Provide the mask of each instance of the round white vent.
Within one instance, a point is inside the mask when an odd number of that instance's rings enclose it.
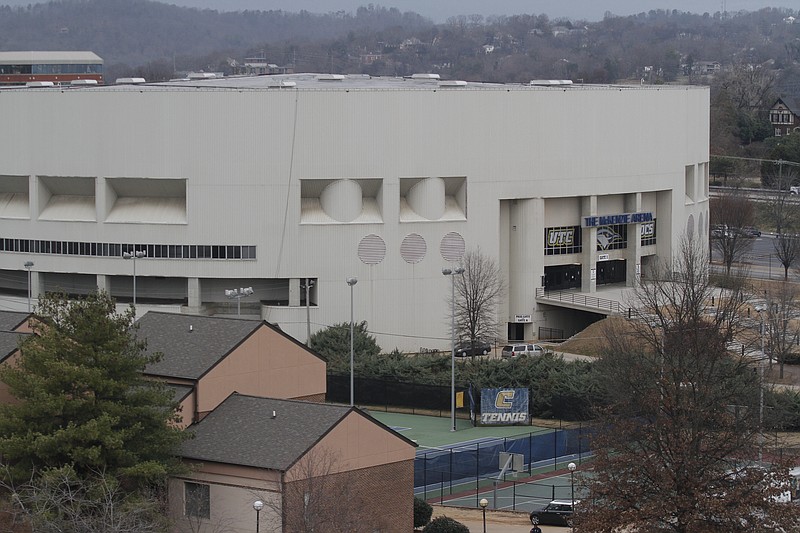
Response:
[[[442,239],[440,246],[440,251],[443,258],[448,261],[452,262],[461,260],[465,252],[465,242],[462,236],[456,232],[448,232]]]
[[[369,265],[373,265],[381,263],[385,257],[386,253],[386,245],[383,239],[379,235],[371,234],[362,238],[358,246],[358,255],[362,262]]]
[[[427,247],[425,240],[419,234],[413,233],[406,236],[401,244],[400,251],[402,257],[407,263],[412,264],[420,262],[426,255]]]

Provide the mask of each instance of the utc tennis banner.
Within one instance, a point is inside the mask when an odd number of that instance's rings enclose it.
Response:
[[[528,423],[529,396],[527,388],[493,388],[481,390],[481,423],[485,425],[500,425],[507,424]]]

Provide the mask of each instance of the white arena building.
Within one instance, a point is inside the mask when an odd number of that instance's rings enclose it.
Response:
[[[345,278],[359,279],[352,288],[354,320],[366,320],[384,351],[450,347],[450,280],[441,269],[456,266],[464,250],[478,250],[497,261],[508,287],[498,317],[502,325],[498,340],[567,336],[615,308],[605,290],[629,286],[655,261],[672,256],[683,234],[708,238],[709,89],[683,86],[508,85],[443,81],[431,76],[400,78],[299,74],[276,76],[192,79],[156,84],[1,89],[0,100],[0,304],[5,308],[25,309],[27,298],[55,289],[78,295],[102,287],[123,303],[136,297],[138,314],[154,307],[192,313],[221,313],[260,316],[305,342],[307,332],[351,319],[351,289]],[[230,299],[226,290],[250,287],[254,294]],[[134,251],[143,253],[131,262],[122,257]]]

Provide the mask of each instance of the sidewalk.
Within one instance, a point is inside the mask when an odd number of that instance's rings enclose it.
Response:
[[[486,513],[486,533],[529,533],[532,526],[526,513],[489,510]],[[434,505],[433,518],[444,515],[454,519],[468,527],[471,533],[483,533],[482,510]],[[567,533],[568,528],[553,526],[540,526],[543,533]]]

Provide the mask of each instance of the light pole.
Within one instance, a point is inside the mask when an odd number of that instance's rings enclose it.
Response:
[[[346,278],[346,282],[350,288],[350,334],[350,407],[354,406],[354,330],[353,307],[353,287],[359,281],[354,277]]]
[[[31,311],[31,304],[32,294],[31,290],[32,270],[31,270],[35,263],[31,261],[27,261],[23,264],[29,274],[27,276],[28,280],[27,289],[28,309],[28,313],[32,312]]]
[[[146,251],[135,251],[131,253],[127,252],[123,252],[123,258],[127,260],[132,258],[133,262],[133,292],[132,296],[133,300],[133,307],[136,308],[136,259],[146,257]]]
[[[574,490],[574,473],[577,467],[577,465],[573,462],[568,463],[568,469],[570,472],[571,494],[571,510],[574,516],[575,509],[574,508],[575,503]],[[574,521],[571,521],[571,529],[574,533]]]
[[[455,275],[464,273],[464,268],[459,266],[453,269],[447,268],[442,268],[442,274],[446,276],[451,276],[451,352],[451,431],[456,431],[455,403],[455,298],[454,294],[455,282]]]
[[[486,506],[487,508],[489,502],[486,498],[482,498],[479,503],[479,504],[482,509],[483,519],[483,533],[486,533]]]
[[[261,500],[256,500],[253,504],[253,508],[256,512],[256,533],[259,533],[259,516],[264,504]]]
[[[763,430],[763,413],[764,403],[763,380],[764,339],[764,319],[762,313],[766,310],[766,306],[759,306],[761,305],[755,307],[760,319],[760,349],[761,353],[758,362],[759,384],[759,445],[758,458],[760,463],[763,458],[763,443],[764,439]]]
[[[254,291],[252,287],[246,287],[244,288],[235,289],[229,290],[225,290],[225,295],[230,299],[236,299],[237,303],[237,317],[240,316],[240,302],[241,298],[252,295]]]
[[[306,313],[307,317],[307,334],[306,345],[309,346],[311,332],[310,331],[310,288],[314,285],[314,281],[309,278],[305,278],[305,283],[304,287],[305,291]]]

